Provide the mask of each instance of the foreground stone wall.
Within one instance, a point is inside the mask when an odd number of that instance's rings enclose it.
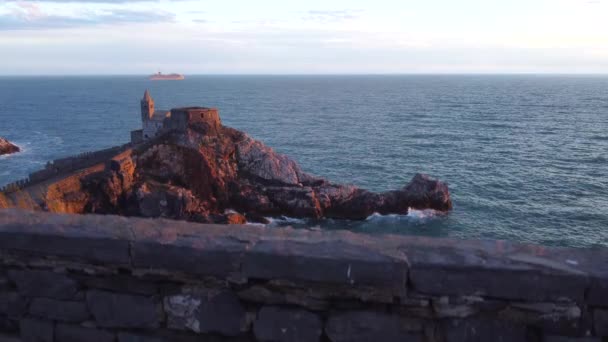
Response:
[[[549,341],[605,341],[608,336],[608,253],[605,249],[581,250],[513,244],[501,241],[467,241],[395,236],[374,237],[346,232],[328,232],[243,226],[202,225],[164,220],[148,220],[106,216],[75,216],[5,210],[0,212],[0,250],[2,254],[0,277],[0,329],[5,335],[0,341],[118,341],[122,342],[185,341]]]

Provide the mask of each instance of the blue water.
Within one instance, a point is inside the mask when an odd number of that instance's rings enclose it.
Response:
[[[608,245],[608,77],[586,76],[198,76],[178,82],[151,82],[139,77],[0,78],[0,133],[24,148],[24,153],[0,158],[0,185],[18,179],[43,166],[46,160],[116,145],[128,141],[129,131],[139,127],[139,99],[148,87],[159,108],[189,105],[218,106],[224,124],[243,130],[298,161],[305,170],[336,182],[352,183],[372,190],[381,191],[404,186],[417,171],[427,173],[449,182],[455,209],[447,215],[413,211],[409,216],[372,217],[364,222],[333,221],[293,223],[297,225],[318,225],[322,228],[344,228],[372,233],[388,232],[420,235],[506,239],[554,245],[582,246]]]

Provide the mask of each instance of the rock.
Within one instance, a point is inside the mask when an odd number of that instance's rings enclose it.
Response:
[[[106,161],[104,169],[97,166],[79,171],[82,176],[76,174],[55,183],[49,182],[47,190],[35,193],[47,193],[46,198],[37,198],[34,203],[6,204],[0,200],[0,206],[12,205],[29,209],[45,209],[58,212],[115,214],[131,216],[160,217],[209,223],[244,224],[249,217],[251,222],[268,222],[264,217],[283,216],[320,219],[325,218],[352,219],[361,220],[376,212],[406,214],[409,208],[449,211],[452,206],[447,184],[418,173],[404,188],[383,193],[375,193],[349,185],[334,184],[326,180],[305,173],[295,161],[241,132],[221,125],[212,129],[202,129],[195,125],[184,131],[175,131],[159,142],[150,146],[125,151]],[[231,209],[240,214],[225,213]]]
[[[92,290],[87,292],[86,299],[89,308],[98,325],[102,327],[117,328],[155,328],[159,326],[160,317],[159,306],[153,299],[147,297],[112,293],[103,291]]]
[[[423,328],[421,321],[407,319],[376,312],[359,311],[357,312],[348,312],[331,314],[327,322],[326,331],[327,335],[332,342],[345,342],[349,341],[358,342],[377,341],[390,342],[395,341],[406,342],[413,341],[418,342],[422,340],[421,332]]]
[[[223,222],[219,222],[217,223],[234,224],[246,224],[247,220],[245,216],[241,214],[232,212],[234,213],[229,213],[224,215],[225,217],[225,221]]]
[[[467,319],[465,320],[451,320],[444,323],[445,335],[445,342],[458,342],[462,341],[479,342],[491,341],[500,342],[523,341],[527,341],[526,334],[526,329],[525,325],[518,326],[505,322],[498,321],[494,319]]]
[[[0,315],[4,315],[10,318],[20,318],[27,310],[27,306],[28,304],[26,299],[22,297],[16,292],[0,292]]]
[[[52,320],[77,323],[82,322],[88,319],[90,315],[84,302],[74,302],[62,301],[45,298],[33,298],[29,308],[29,313],[34,316]]]
[[[288,309],[276,307],[264,307],[258,312],[258,317],[253,326],[254,333],[258,341],[277,341],[312,342],[318,342],[322,333],[322,322],[319,316],[307,311],[295,309]]]
[[[166,342],[168,341],[164,339],[159,337],[154,337],[146,336],[120,332],[119,334],[118,332],[118,342]]]
[[[13,153],[20,152],[20,148],[8,141],[7,139],[0,137],[0,155],[11,154]]]
[[[76,276],[74,277],[86,286],[86,287],[113,291],[116,292],[122,292],[145,295],[153,295],[157,293],[157,285],[149,281],[139,280],[131,276],[121,275],[113,275],[104,277],[100,276]]]
[[[575,335],[580,334],[583,329],[582,325],[585,320],[581,320],[582,312],[576,303],[565,303],[561,304],[551,303],[512,303],[498,314],[500,318],[515,322],[521,322],[531,326],[535,326],[539,328],[544,332],[558,335]]]
[[[543,342],[602,342],[602,338],[590,337],[578,337],[556,336],[546,336],[543,338]]]
[[[595,309],[593,313],[594,319],[595,334],[598,336],[604,337],[608,337],[608,310]]]
[[[402,191],[399,195],[408,205],[409,207],[417,209],[424,209],[429,208],[441,211],[447,211],[452,209],[452,205],[447,184],[437,180],[433,179],[429,176],[424,174],[416,174],[407,186]]]
[[[113,333],[103,330],[81,327],[81,326],[62,324],[57,324],[55,330],[55,342],[80,342],[84,341],[91,342],[113,342],[115,341]]]
[[[50,321],[46,321],[35,319],[28,318],[20,321],[20,334],[22,342],[54,342],[54,324]]]
[[[16,283],[19,293],[26,297],[43,297],[66,300],[74,298],[78,291],[78,284],[72,279],[64,275],[49,271],[27,270],[20,271],[12,270],[8,274],[10,279]]]
[[[185,294],[170,296],[165,298],[164,307],[168,317],[168,324],[170,328],[185,330],[191,330],[198,333],[215,333],[227,336],[238,336],[246,330],[247,319],[245,310],[234,293],[230,292],[220,292],[218,293],[210,293],[202,295],[189,294]]]

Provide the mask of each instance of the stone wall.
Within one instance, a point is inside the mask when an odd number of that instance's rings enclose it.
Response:
[[[61,158],[51,161],[46,164],[44,169],[31,173],[28,178],[16,181],[12,183],[0,187],[0,192],[8,193],[17,191],[31,185],[45,181],[57,176],[64,175],[77,170],[93,166],[94,165],[106,161],[115,155],[125,151],[131,147],[131,144],[126,144],[97,151],[89,152],[84,152],[78,155]]]
[[[196,107],[186,107],[184,108],[175,108],[171,110],[171,119],[166,124],[168,129],[180,132],[185,132],[190,125],[198,123],[205,123],[217,129],[221,124],[221,122],[218,109],[214,108]]]
[[[473,241],[394,236],[370,236],[341,231],[271,229],[257,226],[201,225],[183,222],[137,219],[107,216],[73,216],[6,210],[0,212],[0,248],[2,259],[0,278],[0,326],[6,341],[118,341],[122,342],[191,341],[540,341],[605,341],[608,336],[608,253],[606,249],[583,250],[515,244],[502,241]]]

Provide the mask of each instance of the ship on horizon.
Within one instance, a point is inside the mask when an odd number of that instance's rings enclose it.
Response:
[[[168,74],[163,74],[160,72],[157,73],[149,76],[149,80],[184,80],[185,77],[181,74],[176,73]]]

